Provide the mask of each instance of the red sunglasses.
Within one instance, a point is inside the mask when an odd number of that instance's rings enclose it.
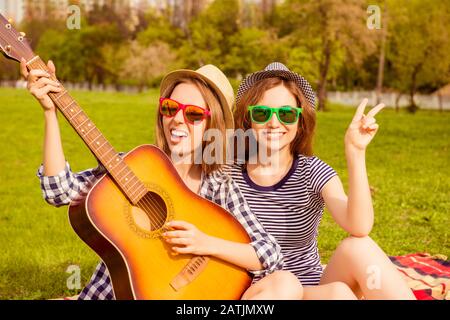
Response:
[[[161,97],[159,101],[159,110],[161,115],[168,117],[173,117],[177,114],[180,109],[183,110],[183,115],[186,122],[192,124],[197,124],[211,115],[210,111],[204,108],[198,106],[192,105],[185,105],[174,100],[169,98],[163,98]]]

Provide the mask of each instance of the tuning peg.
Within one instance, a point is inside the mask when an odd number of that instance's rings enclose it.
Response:
[[[14,20],[11,18],[9,18],[8,21],[8,23],[12,24]]]
[[[27,36],[26,35],[26,33],[22,32],[18,33],[23,37]]]

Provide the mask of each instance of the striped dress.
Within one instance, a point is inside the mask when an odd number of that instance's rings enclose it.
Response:
[[[290,271],[296,275],[303,285],[318,285],[323,271],[320,261],[317,243],[318,227],[322,217],[325,203],[321,195],[322,188],[331,178],[337,174],[332,168],[315,156],[307,157],[299,154],[294,160],[291,169],[281,181],[272,186],[259,186],[251,180],[243,164],[235,164],[228,167],[229,173],[238,185],[252,211],[263,225],[266,231],[275,237],[281,247],[284,258],[284,269]]]

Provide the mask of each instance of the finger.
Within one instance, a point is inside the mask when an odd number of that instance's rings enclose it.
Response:
[[[177,247],[175,246],[171,248],[173,251],[179,254],[186,254],[193,253],[194,249],[192,246],[182,247]]]
[[[175,256],[179,255],[178,254],[177,252],[173,251],[173,247],[171,251],[169,251],[170,255]]]
[[[364,117],[364,118],[362,122],[362,128],[365,129],[371,125],[375,123],[376,123],[376,119],[372,117],[368,118],[369,117]]]
[[[385,104],[381,103],[379,104],[370,110],[367,114],[368,117],[373,117],[380,111],[385,107]]]
[[[56,68],[52,60],[49,60],[47,65],[52,75],[56,75]]]
[[[181,245],[187,246],[192,244],[192,239],[184,238],[166,238],[165,241],[172,244]]]
[[[177,229],[187,230],[192,228],[193,226],[193,225],[189,223],[184,221],[174,220],[175,221],[171,221],[166,224],[167,226],[172,228]]]
[[[51,92],[55,92],[56,93],[61,91],[62,89],[57,87],[53,87],[53,86],[48,85],[40,89],[34,91],[34,95],[39,99],[41,99],[46,95]]]
[[[46,72],[47,71],[34,69],[29,72],[28,80],[32,82],[37,81],[35,80],[39,78],[42,77],[50,78],[50,74],[49,74]]]
[[[167,238],[187,238],[192,237],[192,233],[188,231],[170,231],[163,233],[163,236]]]
[[[368,128],[369,131],[377,131],[379,127],[379,125],[375,123],[375,124],[370,125]]]
[[[364,113],[365,108],[368,102],[368,99],[366,98],[364,98],[361,103],[358,107],[354,116],[352,120],[352,122],[360,120],[361,118]]]
[[[39,69],[34,69],[30,71],[29,74],[34,77],[45,77],[49,78],[50,76],[51,75],[47,72],[43,70]]]
[[[26,64],[26,60],[23,58],[22,57],[20,64],[20,70],[22,75],[24,79],[27,79],[29,74]]]
[[[59,83],[48,78],[46,78],[42,77],[33,84],[34,85],[38,88],[41,88],[45,86],[46,85],[50,85],[56,87],[60,87],[60,85]]]

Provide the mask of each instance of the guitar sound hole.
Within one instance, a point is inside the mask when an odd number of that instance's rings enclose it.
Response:
[[[167,216],[167,208],[165,202],[157,193],[149,192],[138,202],[137,207],[133,207],[132,212],[135,223],[142,229],[148,231],[152,231],[160,229],[165,224]]]

